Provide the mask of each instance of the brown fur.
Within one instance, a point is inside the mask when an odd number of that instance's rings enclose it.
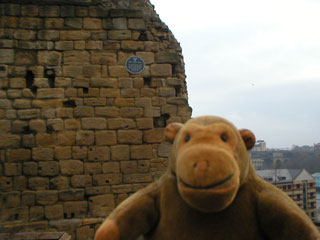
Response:
[[[255,137],[249,130],[238,130],[229,122],[221,118],[208,116],[191,119],[184,125],[177,123],[168,125],[164,133],[169,141],[174,142],[168,170],[159,180],[134,194],[118,206],[108,217],[99,229],[96,235],[96,240],[133,240],[143,234],[146,239],[159,240],[248,240],[277,239],[290,240],[294,239],[309,240],[320,239],[319,232],[307,216],[287,195],[277,188],[259,178],[251,164],[247,149],[254,147]]]

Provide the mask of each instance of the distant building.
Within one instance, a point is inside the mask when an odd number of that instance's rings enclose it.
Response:
[[[295,201],[300,208],[302,208],[313,221],[317,220],[316,195],[316,181],[310,173],[304,169],[271,169],[269,170],[258,170],[257,173],[260,177],[269,182],[273,184],[284,191],[289,197]]]
[[[316,186],[317,190],[320,190],[320,172],[316,173],[312,174],[312,175],[314,178],[316,182]]]
[[[301,146],[293,145],[292,147],[292,151],[297,151],[310,152],[314,151],[315,147],[314,149],[314,146],[305,145]]]
[[[316,143],[318,144],[314,144],[314,151],[320,152],[320,143]]]
[[[267,143],[263,140],[258,140],[255,144],[255,145],[252,150],[253,151],[267,151],[266,144]]]
[[[256,170],[262,170],[264,165],[264,160],[262,159],[256,159],[252,158],[251,161],[253,165]]]

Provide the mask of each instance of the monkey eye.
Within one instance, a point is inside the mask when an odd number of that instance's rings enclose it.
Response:
[[[227,138],[226,134],[222,133],[224,134],[221,134],[221,137],[222,141],[227,142],[228,138]]]
[[[188,134],[186,135],[184,140],[186,141],[184,142],[189,142],[191,138],[192,137]]]

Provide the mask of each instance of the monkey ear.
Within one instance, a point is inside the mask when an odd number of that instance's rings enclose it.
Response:
[[[239,131],[242,138],[246,146],[247,150],[249,150],[253,148],[255,144],[256,141],[255,136],[250,130],[246,129],[240,129]]]
[[[183,125],[182,123],[170,123],[165,129],[165,130],[164,134],[167,139],[172,143],[174,140],[178,132]]]

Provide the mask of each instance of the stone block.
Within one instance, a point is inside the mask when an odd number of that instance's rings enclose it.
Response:
[[[97,18],[84,18],[83,23],[83,25],[84,29],[97,30],[102,28],[102,23],[101,19]]]
[[[45,121],[44,121],[40,119],[33,119],[29,121],[29,127],[31,131],[36,131],[34,132],[43,133],[47,131],[45,130],[47,130]]]
[[[152,182],[152,177],[151,173],[135,173],[131,174],[124,174],[123,179],[124,183],[148,183]]]
[[[18,40],[35,40],[37,35],[36,32],[37,34],[37,32],[33,30],[21,29],[17,29],[14,33],[14,38]]]
[[[89,31],[79,30],[71,30],[67,31],[61,31],[60,34],[60,40],[85,40],[89,38],[90,37],[90,33]]]
[[[60,13],[60,7],[58,6],[53,6],[55,5],[49,6],[50,5],[46,5],[44,6],[40,6],[39,9],[39,15],[42,17],[59,17]]]
[[[55,49],[58,50],[73,50],[73,41],[59,41],[55,42]]]
[[[130,152],[129,145],[116,145],[111,147],[111,160],[114,161],[125,161],[130,159]]]
[[[60,160],[64,160],[71,159],[71,147],[56,147],[55,150],[55,159]]]
[[[118,162],[106,162],[108,163],[103,163],[102,166],[102,172],[105,173],[119,173],[120,171],[120,166]]]
[[[136,51],[140,51],[144,50],[144,42],[140,41],[127,40],[123,40],[122,42],[121,40],[121,48],[124,50]]]
[[[59,40],[59,31],[57,30],[40,30],[38,33],[38,39],[40,40],[55,41]]]
[[[83,118],[81,119],[81,123],[82,129],[106,129],[106,119],[104,118],[95,117],[91,117],[89,118]]]
[[[45,190],[49,189],[49,178],[37,177],[31,177],[30,179],[29,177],[28,184],[28,188],[32,190]]]
[[[132,98],[139,97],[140,93],[139,89],[131,88],[125,88],[120,90],[121,97],[126,98]]]
[[[90,40],[86,42],[86,49],[89,50],[102,50],[103,48],[103,41],[99,40]]]
[[[172,66],[169,64],[152,64],[151,67],[151,76],[160,77],[171,77],[172,75]]]
[[[80,121],[79,119],[67,119],[65,120],[64,121],[64,125],[65,129],[70,130],[80,129],[81,126]]]
[[[127,28],[127,19],[125,18],[113,18],[112,21],[112,27],[113,29],[122,30],[126,30]]]
[[[40,161],[38,165],[38,172],[39,176],[47,176],[51,177],[59,175],[59,166],[58,162],[52,161],[47,162],[45,161]]]
[[[31,191],[23,191],[21,194],[21,206],[28,206],[30,207],[35,205],[35,192]]]
[[[78,228],[77,228],[76,232],[77,240],[83,240],[92,239],[94,238],[95,230],[90,226],[83,226]]]
[[[20,99],[16,99],[14,98],[21,98],[21,90],[17,89],[11,89],[7,91],[7,95],[9,99],[13,99],[15,99],[13,105],[12,103],[13,108],[27,108],[29,107],[30,109],[30,105],[26,105],[25,103],[30,100]],[[17,105],[16,101],[19,100]],[[25,104],[22,104],[23,103]]]
[[[16,192],[5,193],[4,196],[4,204],[6,208],[10,208],[19,207],[21,202],[20,196],[21,196],[19,191],[14,191]]]
[[[14,88],[21,89],[26,87],[26,82],[25,78],[10,78],[9,80],[10,88]]]
[[[133,188],[131,184],[126,184],[122,185],[116,185],[112,186],[112,192],[117,194],[126,193],[131,193],[133,192]]]
[[[116,88],[118,86],[118,82],[117,78],[101,78],[95,77],[91,79],[91,87],[108,88]]]
[[[149,107],[149,109],[152,105],[151,98],[143,97],[139,98],[135,98],[135,106],[138,107]]]
[[[89,7],[83,6],[76,6],[76,16],[80,17],[84,17],[88,16],[89,9],[87,8]]]
[[[39,12],[39,9],[37,5],[21,5],[21,15],[24,16],[38,16]]]
[[[63,107],[63,99],[52,99],[48,100],[33,100],[32,103],[32,107],[35,108],[47,109],[48,108],[59,108]],[[41,93],[44,94],[45,91]],[[45,95],[42,96],[45,98]]]
[[[59,200],[62,201],[72,201],[83,200],[84,198],[84,189],[67,189],[69,190],[65,190],[59,191],[58,196],[59,194]]]
[[[71,108],[57,108],[55,109],[56,113],[56,117],[61,118],[73,118],[73,109]],[[52,116],[51,118],[53,118]]]
[[[59,163],[60,167],[60,171],[62,175],[69,175],[67,176],[81,174],[83,173],[83,162],[79,160],[60,160]]]
[[[63,203],[64,209],[64,214],[65,218],[82,218],[86,216],[88,209],[88,205],[87,201],[71,201],[69,202],[65,202]]]
[[[83,67],[81,66],[63,66],[63,76],[68,77],[82,77],[83,75]]]
[[[7,109],[11,108],[11,101],[7,99],[0,99],[0,109]]]
[[[63,214],[63,205],[61,204],[55,204],[57,205],[53,205],[45,206],[45,208],[44,210],[46,219],[51,220],[53,220],[62,219],[64,215]]]
[[[140,92],[140,96],[143,97],[154,97],[156,94],[155,89],[147,88],[141,88]]]
[[[132,34],[130,30],[111,30],[109,31],[108,32],[108,38],[111,40],[130,40],[131,38],[131,34]]]
[[[62,18],[45,18],[45,20],[44,25],[46,29],[62,29],[64,25],[64,19]]]
[[[116,184],[120,184],[122,181],[122,174],[118,173],[110,173],[108,174],[99,174],[93,175],[93,185],[96,186],[112,185]]]
[[[12,49],[2,49],[0,55],[0,63],[3,64],[12,64],[14,61],[14,50]]]
[[[165,141],[164,129],[160,128],[157,128],[153,129],[144,131],[143,136],[144,136],[143,138],[144,142],[149,143],[161,143]]]
[[[178,53],[176,52],[169,52],[165,51],[167,52],[158,52],[155,56],[156,63],[165,63],[178,64],[180,61],[180,57]]]
[[[136,55],[137,56],[143,59],[146,65],[147,64],[153,64],[155,60],[155,58],[154,53],[150,52],[137,52]]]
[[[153,118],[138,118],[137,121],[137,125],[138,129],[150,129],[154,127],[153,120]]]
[[[35,162],[24,162],[23,165],[23,175],[30,176],[36,176],[38,172],[38,164]]]
[[[94,108],[91,106],[76,106],[78,107],[74,108],[74,116],[77,117],[93,117],[94,115]]]
[[[98,116],[110,118],[118,117],[119,113],[119,109],[115,107],[96,107],[95,110],[95,115]]]
[[[161,143],[158,148],[158,156],[161,157],[169,157],[171,153],[172,144],[166,143]]]
[[[91,88],[87,89],[79,88],[78,91],[78,97],[98,97],[99,95],[99,88]],[[84,91],[87,90],[86,92]]]
[[[61,52],[53,51],[39,51],[38,54],[38,63],[42,65],[49,66],[57,66],[61,65],[62,56]]]
[[[108,130],[104,131],[103,130],[101,131],[96,131],[95,137],[95,141],[96,145],[113,145],[117,144],[117,139],[116,132],[112,130]]]
[[[84,165],[84,173],[87,174],[98,174],[102,173],[102,167],[100,162],[85,162]]]
[[[74,187],[80,188],[93,186],[92,185],[92,176],[90,175],[75,175],[71,177],[71,185]]]
[[[125,67],[126,66],[110,66],[108,67],[109,73],[109,75],[112,77],[129,77],[129,73]]]
[[[138,130],[119,130],[118,133],[118,142],[121,144],[142,144],[142,132]]]
[[[137,161],[121,161],[121,172],[125,174],[137,173],[138,166],[137,165]]]
[[[27,50],[16,50],[15,55],[15,64],[18,65],[35,65],[36,63],[36,56],[35,52]]]
[[[56,140],[56,134],[40,133],[39,132],[36,136],[36,143],[37,147],[53,147],[55,146],[57,141]]]
[[[62,131],[58,132],[57,137],[57,141],[58,145],[63,146],[70,146],[75,144],[76,140],[76,132],[74,131],[68,130],[70,131],[64,130],[66,131]]]
[[[76,134],[76,144],[81,146],[83,145],[87,145],[89,146],[94,144],[95,137],[94,136],[94,132],[92,131],[78,131]]]
[[[59,118],[54,118],[56,119],[49,119],[47,120],[47,124],[48,128],[49,128],[54,131],[62,131],[64,128],[64,124],[63,120]]]
[[[83,71],[84,77],[100,77],[101,75],[101,66],[99,65],[87,65],[83,67]]]
[[[118,107],[133,107],[135,106],[134,101],[135,101],[134,98],[127,98],[123,97],[125,98],[116,98],[114,101],[114,105]]]
[[[19,119],[30,119],[37,118],[39,117],[39,113],[40,113],[38,109],[30,109],[26,110],[18,110],[17,112]]]
[[[68,177],[60,176],[52,178],[50,180],[50,189],[57,190],[61,190],[68,189],[70,188],[69,184],[69,180]]]
[[[138,30],[146,30],[146,24],[145,20],[141,18],[142,19],[128,19],[128,27],[129,29]]]
[[[85,195],[88,196],[100,195],[102,194],[111,193],[111,189],[110,186],[99,186],[97,187],[88,187],[84,190],[86,190]]]
[[[150,145],[132,145],[134,146],[130,146],[131,159],[151,159],[153,157],[153,153],[152,146]]]
[[[81,29],[83,25],[83,19],[81,18],[65,18],[65,22],[64,25],[69,28],[74,29]]]
[[[90,197],[89,200],[89,206],[90,214],[93,216],[99,217],[104,217],[108,215],[115,207],[115,203],[113,194],[105,194],[103,195]]]
[[[58,192],[55,190],[41,190],[36,192],[36,203],[40,205],[54,205],[58,200]]]
[[[19,149],[8,149],[6,152],[6,161],[9,162],[18,162],[27,161],[31,159],[31,153],[30,149],[27,149],[21,148]]]
[[[83,159],[87,158],[87,147],[81,146],[73,146],[72,149],[72,157],[75,159]]]
[[[85,98],[84,100],[84,104],[90,106],[105,106],[107,103],[106,98]]]
[[[43,219],[44,217],[44,208],[41,206],[32,206],[31,208],[30,206],[29,219],[31,221],[38,221]]]
[[[19,191],[23,191],[26,190],[27,186],[27,178],[24,176],[17,176],[13,178],[13,190]]]
[[[20,136],[16,135],[15,135],[4,133],[5,134],[1,134],[0,141],[0,148],[18,148],[20,145]]]
[[[106,161],[110,160],[110,151],[109,147],[89,147],[88,154],[88,160],[91,161]]]
[[[63,54],[63,60],[65,65],[78,65],[89,64],[89,53],[86,51],[65,51]]]
[[[108,128],[111,129],[132,129],[136,127],[135,121],[133,119],[123,118],[115,118],[113,119],[108,119]]]
[[[13,183],[12,178],[8,177],[5,177],[1,176],[0,179],[0,188],[1,192],[12,191],[13,185]]]
[[[22,165],[19,163],[5,163],[4,166],[4,175],[7,176],[16,176],[21,175],[22,171]]]
[[[121,108],[120,109],[120,116],[126,118],[138,118],[143,116],[143,110],[142,108],[130,107],[123,107]]]
[[[48,161],[53,160],[54,153],[53,148],[33,148],[32,151],[32,159],[38,161]]]

